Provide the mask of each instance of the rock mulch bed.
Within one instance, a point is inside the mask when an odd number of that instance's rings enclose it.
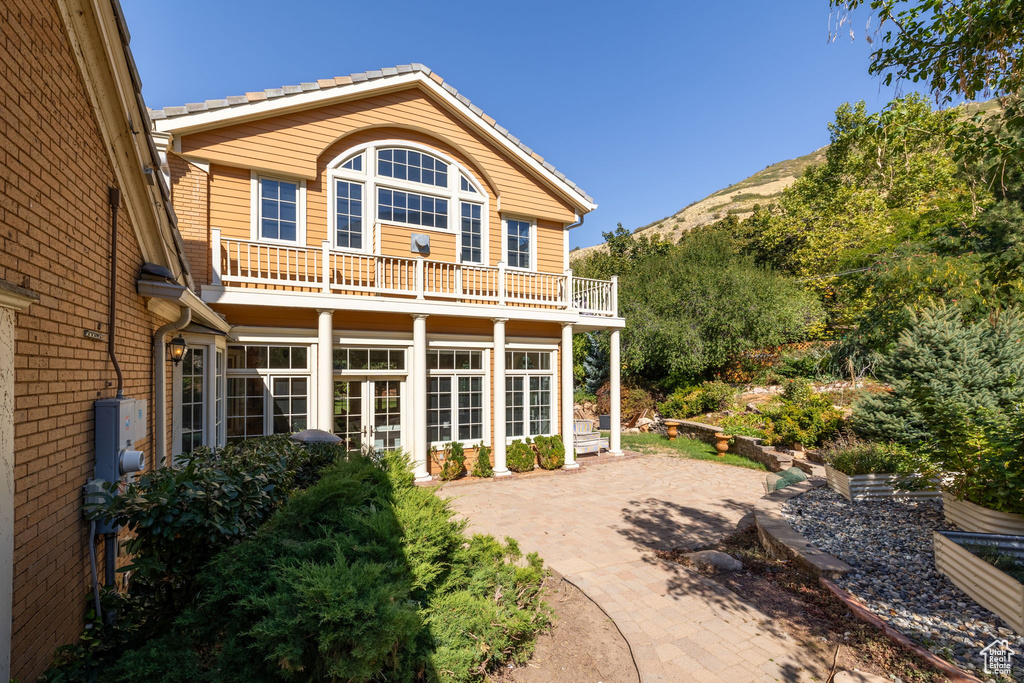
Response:
[[[1024,682],[1024,636],[1017,636],[995,615],[978,605],[935,569],[932,544],[932,530],[956,528],[944,521],[941,501],[904,499],[849,503],[839,494],[825,487],[812,490],[785,503],[781,510],[794,529],[817,547],[851,565],[855,569],[835,582],[854,595],[882,619],[931,651],[984,678],[981,649],[997,638],[1007,639],[1018,654],[1013,678]]]

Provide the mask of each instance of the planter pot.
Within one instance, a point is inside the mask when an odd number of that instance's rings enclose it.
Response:
[[[718,457],[723,457],[729,448],[729,441],[732,436],[722,433],[715,433],[715,448],[718,453]]]
[[[667,429],[667,435],[670,441],[675,439],[678,435],[678,428],[681,424],[681,421],[675,420],[665,420],[664,423]]]
[[[850,476],[837,470],[826,464],[825,468],[827,485],[851,502],[866,500],[905,497],[923,499],[938,499],[941,495],[937,487],[932,489],[909,491],[895,490],[892,485],[898,477],[892,474],[870,474]]]
[[[964,548],[957,541],[1018,548],[1024,551],[1024,541],[1016,537],[1004,535],[933,531],[933,537],[935,564],[938,571],[947,576],[954,584],[982,606],[999,616],[1018,634],[1024,635],[1024,585]]]
[[[965,500],[959,501],[947,492],[943,492],[944,513],[946,520],[954,524],[964,531],[980,533],[1017,535],[1024,536],[1024,515],[1000,512],[986,508]]]

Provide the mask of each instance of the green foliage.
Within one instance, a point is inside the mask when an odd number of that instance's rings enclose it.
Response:
[[[766,434],[765,429],[765,420],[759,415],[755,413],[739,413],[734,415],[724,417],[718,420],[718,425],[721,426],[724,432],[730,435],[754,437],[755,438],[764,438]]]
[[[590,340],[588,335],[585,333],[573,335],[573,343],[572,347],[573,353],[573,378],[576,385],[580,384],[585,380],[586,374],[585,362],[590,348]]]
[[[535,452],[528,443],[523,442],[522,440],[516,439],[509,444],[506,454],[506,462],[507,466],[511,471],[520,473],[533,471],[536,458]]]
[[[899,444],[864,441],[851,436],[838,438],[823,445],[819,453],[824,462],[840,472],[850,476],[870,474],[893,474],[903,476],[924,474],[928,464],[917,458],[904,446]]]
[[[622,413],[627,416],[631,416],[639,413],[644,410],[651,410],[655,408],[656,404],[655,398],[650,391],[640,387],[633,386],[626,389],[623,393],[621,405]]]
[[[583,369],[585,380],[585,388],[588,393],[596,395],[603,385],[608,381],[610,369],[610,341],[607,334],[600,334],[595,331],[573,337],[585,340],[586,352],[583,361]],[[574,354],[576,348],[574,341]]]
[[[476,463],[473,469],[473,476],[486,478],[495,476],[490,460],[491,448],[485,445],[481,444],[478,448]]]
[[[440,451],[435,448],[431,449],[431,457],[440,470],[438,476],[441,481],[451,481],[461,476],[464,472],[465,457],[463,445],[459,442],[450,442],[443,447]]]
[[[1024,512],[1024,424],[1021,417],[1021,406],[1024,401],[1024,320],[1014,309],[975,323],[966,322],[960,309],[941,306],[912,317],[912,325],[902,333],[894,349],[877,368],[880,378],[891,384],[891,392],[867,395],[854,404],[853,425],[858,433],[873,439],[900,442],[926,459],[935,468],[952,477],[947,486],[954,495],[994,509],[1010,512]]]
[[[655,249],[642,248],[638,257],[627,262],[613,261],[614,269],[604,260],[607,254],[591,256],[577,263],[576,272],[585,277],[604,277],[618,272],[620,279],[619,309],[627,321],[622,340],[622,354],[627,373],[672,387],[723,366],[731,358],[746,350],[777,345],[804,338],[821,316],[820,304],[794,281],[755,264],[753,258],[741,254],[735,241],[719,231],[699,231],[685,235],[678,244]]]
[[[414,486],[408,463],[402,454],[388,454],[383,464],[357,455],[328,468],[319,484],[295,495],[256,536],[217,556],[201,577],[202,592],[169,634],[125,655],[106,679],[112,681],[221,681],[229,671],[231,680],[263,681],[286,680],[408,680],[483,681],[489,671],[529,656],[535,635],[549,623],[550,614],[541,600],[542,562],[533,554],[519,567],[521,553],[513,541],[503,544],[488,536],[464,537],[465,522],[454,521],[450,505],[428,488]]]
[[[534,444],[537,454],[537,461],[542,468],[548,470],[560,469],[565,463],[565,448],[561,436],[556,434],[548,437],[542,436],[538,436],[534,438]]]
[[[677,390],[658,406],[659,411],[663,416],[671,418],[684,418],[732,408],[737,390],[722,381],[705,381],[701,386],[691,390]]]
[[[781,444],[791,446],[798,443],[807,446],[813,446],[836,434],[842,421],[842,414],[834,408],[828,396],[815,392],[809,381],[799,379],[787,381],[779,398],[761,407],[765,421],[764,438],[767,443],[774,445]]]

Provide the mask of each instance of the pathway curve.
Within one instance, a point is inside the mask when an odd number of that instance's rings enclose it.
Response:
[[[726,588],[686,567],[655,559],[652,550],[699,546],[732,531],[761,495],[764,473],[711,463],[661,456],[647,457],[587,467],[577,474],[494,481],[442,489],[442,493],[453,498],[454,507],[471,522],[470,531],[516,538],[524,552],[537,551],[551,567],[581,588],[612,617],[631,645],[644,683],[698,681],[737,683],[768,681],[820,681],[826,679],[832,662],[810,661],[801,646],[763,613]]]

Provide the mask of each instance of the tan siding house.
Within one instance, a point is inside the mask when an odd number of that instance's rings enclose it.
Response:
[[[404,448],[411,453],[419,480],[431,478],[430,450],[456,440],[471,448],[490,445],[497,475],[506,475],[505,448],[512,439],[560,433],[572,434],[571,340],[574,332],[611,329],[615,352],[624,322],[617,314],[615,282],[574,279],[568,264],[568,231],[596,206],[591,198],[425,66],[411,65],[150,112],[156,137],[164,154],[180,227],[203,300],[232,324],[230,339],[190,335],[191,346],[209,357],[226,352],[224,370],[206,370],[225,400],[224,420],[197,428],[189,416],[195,405],[178,406],[174,436],[175,452],[258,435],[318,428],[338,434],[353,448]],[[616,431],[610,448],[619,451]]]

